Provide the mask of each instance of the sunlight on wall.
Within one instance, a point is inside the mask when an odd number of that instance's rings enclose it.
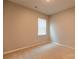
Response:
[[[58,42],[58,38],[56,32],[56,27],[55,20],[51,20],[50,23],[50,35],[52,42]]]

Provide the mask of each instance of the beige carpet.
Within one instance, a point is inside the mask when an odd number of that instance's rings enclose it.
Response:
[[[26,49],[13,53],[5,55],[4,54],[4,59],[75,59],[74,56],[74,49],[69,48],[59,45],[58,45],[54,43],[51,43],[47,44],[40,46],[35,47]]]

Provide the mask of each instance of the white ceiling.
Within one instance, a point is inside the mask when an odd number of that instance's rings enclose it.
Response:
[[[60,11],[64,10],[68,8],[71,8],[75,6],[75,0],[50,0],[50,2],[46,2],[46,0],[9,0],[9,1],[17,3],[24,6],[32,9],[38,11],[47,15],[51,15]],[[35,7],[36,5],[36,9]]]

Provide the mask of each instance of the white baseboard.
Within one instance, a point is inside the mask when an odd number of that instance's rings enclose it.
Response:
[[[70,46],[66,45],[60,43],[54,42],[56,45],[68,48],[75,50],[73,49],[76,49]]]
[[[41,42],[38,42],[34,44],[32,44],[26,47],[19,48],[12,50],[4,52],[3,55],[4,55],[15,52],[21,50],[25,49],[36,46],[47,43],[51,42],[49,41],[42,41],[44,42],[39,43]]]

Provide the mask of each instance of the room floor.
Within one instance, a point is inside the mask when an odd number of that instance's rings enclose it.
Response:
[[[49,43],[44,45],[43,45],[30,48],[26,49],[13,53],[5,55],[4,54],[4,59],[75,59],[74,56],[74,49],[69,48],[59,45],[58,45],[54,43]]]

